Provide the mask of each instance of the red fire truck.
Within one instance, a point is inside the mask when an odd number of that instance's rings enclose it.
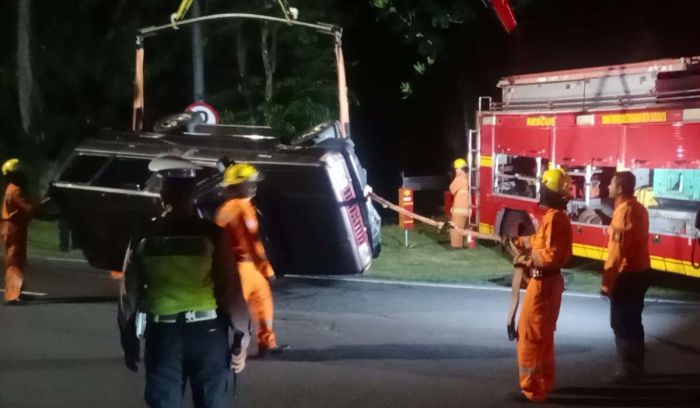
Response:
[[[652,267],[658,270],[700,277],[700,267],[694,259],[700,230],[698,209],[700,205],[700,56],[505,77],[497,84],[502,91],[502,102],[496,102],[487,97],[480,97],[475,130],[469,132],[468,151],[471,186],[471,226],[482,232],[502,235],[520,235],[534,233],[540,211],[538,178],[549,167],[563,167],[573,177],[572,198],[567,211],[572,221],[575,255],[595,259],[606,259],[607,229],[613,210],[607,187],[615,170],[632,170],[637,180],[635,195],[648,208],[650,220],[650,247]]]

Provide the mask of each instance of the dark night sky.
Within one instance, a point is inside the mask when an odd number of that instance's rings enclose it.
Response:
[[[403,169],[410,175],[443,174],[464,148],[464,103],[471,123],[478,95],[500,96],[495,84],[504,75],[613,64],[662,58],[700,55],[700,25],[697,20],[700,2],[692,0],[532,0],[516,11],[518,27],[515,33],[507,35],[491,11],[477,6],[476,24],[460,26],[450,32],[448,50],[449,56],[438,62],[423,80],[417,83],[415,93],[409,101],[402,101],[398,92],[397,67],[393,61],[402,60],[402,51],[392,48],[386,28],[370,19],[355,31],[346,30],[346,54],[361,61],[360,66],[350,67],[350,85],[362,103],[352,111],[353,133],[361,157],[370,171],[370,180],[375,188],[392,196],[399,183],[398,173]]]

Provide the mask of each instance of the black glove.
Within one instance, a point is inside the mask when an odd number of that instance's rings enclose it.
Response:
[[[135,336],[122,335],[122,347],[124,351],[124,362],[126,367],[130,370],[134,372],[138,372],[138,366],[137,364],[140,360],[140,343],[139,339]]]
[[[508,337],[509,341],[513,341],[518,339],[518,333],[515,327],[515,323],[511,321],[511,323],[507,325],[507,329]]]
[[[124,358],[124,362],[126,367],[130,370],[134,372],[138,372],[138,363],[140,360],[140,356],[136,355],[125,353]]]

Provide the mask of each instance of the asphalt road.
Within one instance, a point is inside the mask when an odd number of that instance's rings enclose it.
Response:
[[[506,339],[505,322],[510,293],[499,288],[452,288],[292,278],[287,278],[275,288],[278,337],[293,348],[281,358],[270,360],[249,359],[248,366],[238,380],[235,404],[241,407],[504,407],[521,405],[511,400],[509,394],[518,390],[515,345]],[[135,375],[123,367],[115,319],[117,286],[104,271],[95,271],[80,263],[34,262],[30,270],[29,291],[44,292],[22,307],[0,307],[0,407],[143,407],[143,369]],[[568,294],[564,297],[557,335],[557,386],[549,404],[563,406],[700,407],[700,304],[648,302],[644,316],[648,342],[648,368],[652,375],[640,386],[613,386],[608,379],[614,367],[614,344],[608,324],[608,303],[595,297]]]

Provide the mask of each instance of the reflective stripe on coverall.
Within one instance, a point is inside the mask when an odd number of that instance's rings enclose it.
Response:
[[[563,288],[563,279],[560,273],[547,277],[529,280],[519,320],[518,329],[519,337],[517,346],[520,384],[522,392],[530,401],[544,401],[554,387],[555,373],[554,344],[554,333],[559,313]],[[533,260],[536,267],[549,270],[559,269],[566,264],[572,254],[572,238],[571,225],[568,217],[564,211],[549,208],[546,212],[535,235],[530,238]]]
[[[5,244],[5,286],[4,301],[12,301],[19,298],[24,281],[24,267],[26,263],[27,239],[27,233],[28,227],[34,207],[30,204],[21,188],[11,182],[7,187],[2,206],[1,216],[3,220],[1,233]]]
[[[453,205],[451,211],[451,221],[455,226],[463,231],[466,227],[468,216],[468,180],[466,174],[458,172],[449,187],[450,191],[453,196]],[[462,248],[464,245],[464,235],[458,232],[454,229],[450,230],[451,247],[456,248]]]
[[[259,225],[255,208],[250,199],[246,198],[235,198],[224,203],[217,212],[216,223],[227,231],[232,242],[238,266],[244,298],[248,303],[252,316],[258,323],[257,337],[258,345],[269,348],[275,348],[277,344],[273,324],[274,307],[271,289],[267,279],[274,276],[274,271],[270,263],[267,259],[263,245],[259,238]]]

